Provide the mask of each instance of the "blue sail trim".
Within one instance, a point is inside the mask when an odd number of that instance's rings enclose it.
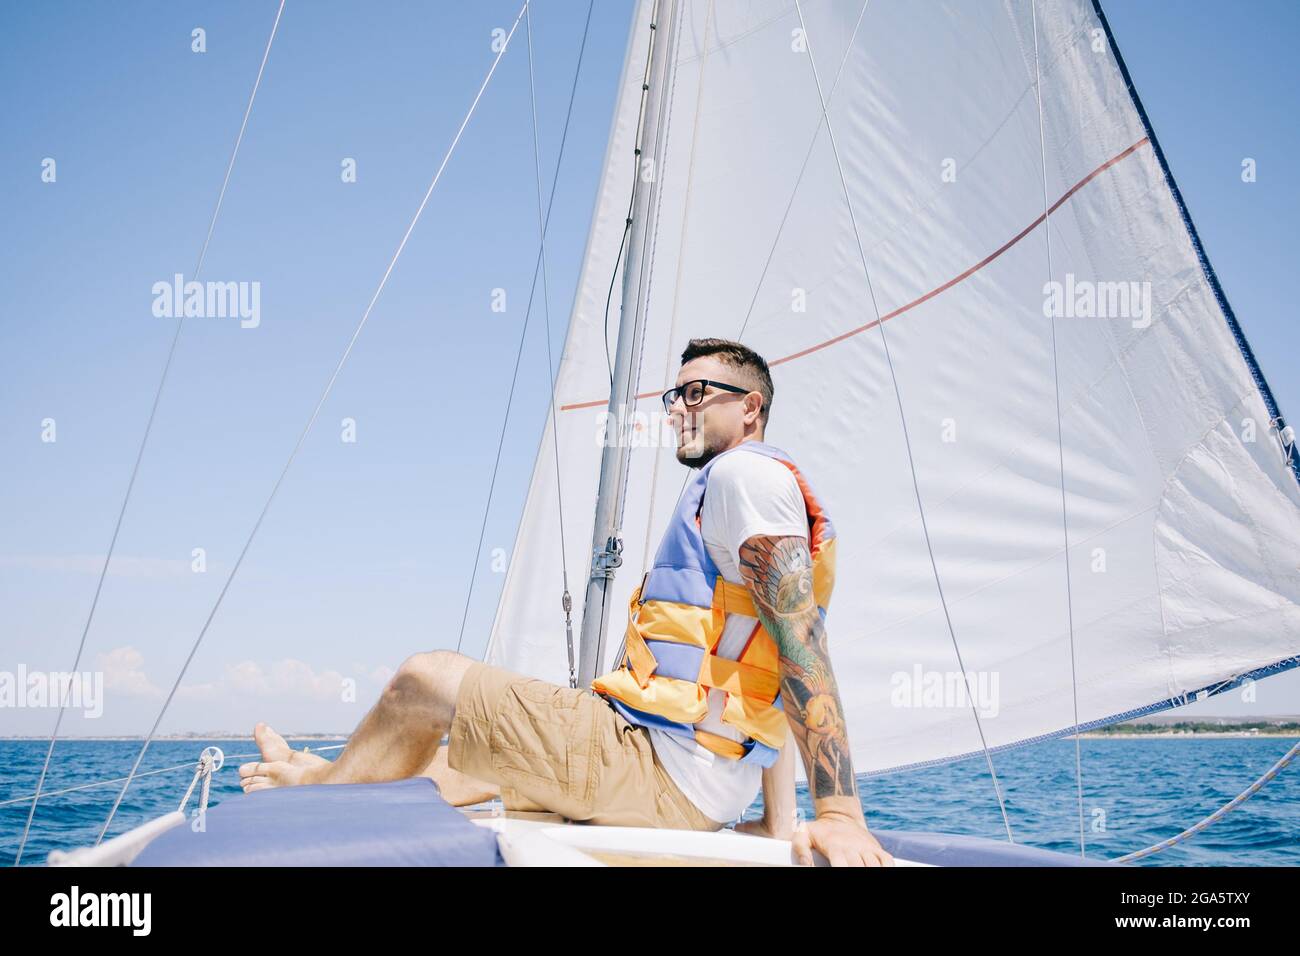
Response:
[[[1202,694],[1211,697],[1239,687],[1247,681],[1275,675],[1300,666],[1300,654],[1260,667],[1232,679],[1207,686],[1178,697],[1166,699],[1121,713],[1079,724],[1077,730],[1082,733],[1120,722],[1186,705],[1200,698]],[[859,777],[885,776],[890,774],[946,765],[985,755],[984,748],[960,754],[857,773]],[[995,754],[1072,735],[1077,731],[1074,724],[1064,728],[1028,738],[988,748],[987,753]]]

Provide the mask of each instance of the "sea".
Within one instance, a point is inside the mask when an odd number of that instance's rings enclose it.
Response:
[[[1297,742],[1295,737],[1130,737],[1081,739],[1083,850],[1089,858],[1112,859],[1169,838],[1223,806],[1273,766]],[[1006,840],[1008,824],[1015,843],[1069,853],[1080,853],[1080,810],[1075,771],[1075,741],[1064,738],[994,755],[997,791],[983,755],[942,766],[859,778],[858,785],[868,824],[872,829],[934,831]],[[121,782],[86,786],[125,777],[139,752],[140,742],[127,740],[70,740],[58,742],[20,865],[42,865],[51,850],[93,845],[121,788]],[[1300,866],[1300,763],[1298,759],[1237,809],[1187,841],[1139,862],[1148,866]],[[191,781],[199,753],[206,746],[220,747],[226,758],[211,787],[210,807],[239,795],[238,764],[257,757],[251,739],[187,739],[154,741],[124,798],[107,833],[109,837],[176,808]],[[0,739],[0,866],[13,865],[34,791],[47,748],[46,741]],[[343,740],[291,740],[293,747],[330,748]],[[796,794],[801,811],[811,819],[811,804],[802,785]],[[761,796],[742,819],[762,816]],[[997,789],[1005,806],[1006,824],[1000,811]]]

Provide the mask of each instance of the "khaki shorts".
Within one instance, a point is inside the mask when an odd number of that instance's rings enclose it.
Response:
[[[591,824],[717,831],[726,825],[708,818],[682,793],[655,756],[647,729],[629,723],[599,696],[591,692],[556,685],[474,661],[463,678],[449,735],[448,763],[451,768],[479,780],[500,786],[506,810],[545,810]]]

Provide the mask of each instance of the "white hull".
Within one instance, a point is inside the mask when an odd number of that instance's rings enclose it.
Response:
[[[692,865],[787,866],[797,865],[790,842],[745,835],[726,830],[714,832],[573,824],[554,814],[504,814],[481,810],[466,812],[475,824],[495,831],[503,859],[510,866]],[[910,860],[895,859],[898,866],[926,866]],[[821,855],[815,853],[816,865],[830,865]]]

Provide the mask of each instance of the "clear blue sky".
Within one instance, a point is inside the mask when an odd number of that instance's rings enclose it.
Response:
[[[276,9],[268,2],[5,5],[0,18],[0,228],[6,232],[0,273],[0,670],[69,668],[171,336],[171,322],[151,315],[153,282],[192,270]],[[143,733],[190,647],[249,529],[492,58],[492,30],[514,20],[517,2],[375,5],[289,0],[204,268],[205,278],[261,282],[261,327],[245,330],[229,318],[187,322],[82,666],[107,670],[115,689],[103,719],[70,722],[68,733]],[[520,35],[512,45],[191,669],[163,730],[246,729],[257,716],[296,730],[350,730],[396,664],[415,650],[455,646],[537,245],[526,49]],[[1299,9],[1294,3],[1109,2],[1106,12],[1212,260],[1283,409],[1300,417],[1299,340],[1292,298],[1300,194],[1295,187]],[[605,142],[632,3],[597,2],[549,237],[551,334],[558,359]],[[547,402],[546,351],[540,298],[533,315],[463,650],[481,652],[502,576],[491,569],[491,550],[510,548]],[[587,4],[578,0],[538,0],[533,22],[545,186],[549,185]],[[1294,673],[1259,685],[1260,712],[1300,713],[1300,679]],[[1,733],[49,733],[51,711],[6,711]],[[357,681],[357,702],[339,701],[339,676]],[[190,572],[193,548],[207,549],[208,573]],[[191,53],[191,29],[207,30],[207,53]],[[357,420],[357,442],[339,441],[343,417]],[[1257,160],[1258,182],[1241,182],[1242,158]],[[340,162],[356,159],[358,182],[340,182]],[[57,183],[40,182],[45,157],[57,160]],[[57,421],[57,443],[40,442],[44,418]],[[492,289],[507,289],[507,311],[492,312]]]

